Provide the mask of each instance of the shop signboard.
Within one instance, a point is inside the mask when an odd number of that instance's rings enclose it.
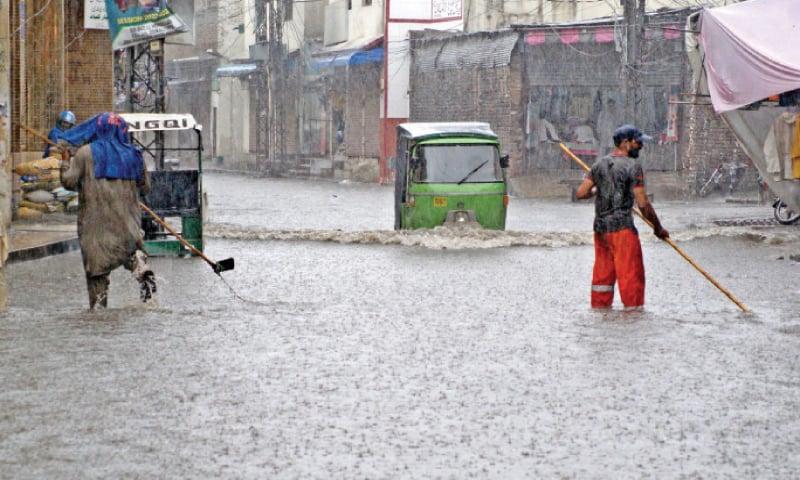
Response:
[[[114,50],[122,49],[158,38],[162,38],[173,34],[186,32],[189,28],[174,12],[167,4],[167,0],[105,0],[108,23]]]

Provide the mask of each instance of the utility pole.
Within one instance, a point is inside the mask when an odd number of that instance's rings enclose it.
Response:
[[[0,170],[0,217],[4,224],[0,226],[0,233],[5,234],[6,228],[10,226],[11,219],[12,181],[11,140],[11,110],[14,108],[11,103],[11,70],[7,64],[0,64]],[[12,39],[10,38],[11,18],[11,7],[9,2],[0,2],[0,49],[4,52],[11,52]],[[0,268],[5,262],[6,258],[0,257]],[[24,53],[20,57],[20,63],[23,63]],[[24,37],[20,36],[20,41]]]
[[[641,41],[644,29],[644,17],[646,9],[646,0],[621,0],[623,7],[623,18],[625,29],[625,45],[622,64],[623,68],[625,100],[625,121],[629,123],[637,123],[637,108],[641,100]]]
[[[283,43],[283,28],[285,16],[284,0],[269,0],[269,15],[270,19],[269,26],[268,85],[269,113],[269,163],[271,168],[275,169],[277,163],[283,164],[285,157],[284,100],[283,95],[285,91],[285,59]]]
[[[269,131],[269,107],[268,72],[266,59],[259,63],[259,67],[256,73],[256,152],[258,169],[264,172],[268,170],[269,160],[269,146],[270,142]],[[269,21],[270,15],[267,0],[256,0],[256,28],[255,33],[256,43],[269,48]]]

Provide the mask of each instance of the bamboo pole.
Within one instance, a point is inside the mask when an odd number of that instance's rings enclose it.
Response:
[[[676,251],[676,252],[702,275],[745,313],[751,312],[743,303],[706,271],[701,267],[670,238],[661,239]],[[590,167],[578,157],[563,143],[559,143],[559,147],[586,172],[590,172]],[[652,223],[646,219],[638,208],[633,208],[634,213],[646,223],[650,228],[654,227]]]

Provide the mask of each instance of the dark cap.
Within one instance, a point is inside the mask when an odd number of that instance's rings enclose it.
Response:
[[[625,124],[616,129],[613,134],[613,140],[616,147],[624,140],[636,140],[642,143],[652,142],[653,138],[650,136],[645,134],[633,125]]]

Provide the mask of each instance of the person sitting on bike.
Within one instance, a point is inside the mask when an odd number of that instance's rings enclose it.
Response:
[[[55,125],[50,131],[47,138],[54,143],[57,144],[59,140],[63,137],[64,133],[76,124],[76,117],[73,112],[66,110],[60,113]],[[51,143],[47,143],[43,153],[43,158],[46,158],[50,156]]]

